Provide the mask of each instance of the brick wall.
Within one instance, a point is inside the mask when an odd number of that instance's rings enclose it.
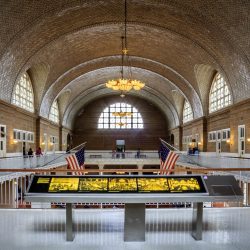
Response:
[[[144,150],[157,150],[159,146],[159,137],[165,138],[167,134],[167,125],[163,114],[154,106],[145,100],[128,96],[123,100],[119,97],[109,97],[103,98],[91,103],[84,108],[84,112],[76,118],[73,133],[74,135],[73,140],[75,146],[87,140],[87,149],[108,150],[115,148],[117,139],[125,139],[126,149],[135,149],[140,148]],[[144,124],[144,129],[137,129],[133,130],[127,129],[117,129],[111,130],[97,129],[98,120],[100,115],[106,107],[116,102],[125,102],[137,108],[142,116]]]
[[[192,136],[193,140],[195,138],[195,134],[200,134],[200,145],[198,145],[200,151],[215,152],[216,150],[216,142],[212,142],[208,141],[208,133],[212,131],[218,131],[229,128],[231,133],[229,142],[225,141],[221,141],[221,152],[234,153],[238,153],[238,125],[245,125],[246,132],[245,139],[245,153],[250,154],[250,142],[246,140],[250,138],[250,99],[249,99],[229,107],[211,114],[206,117],[201,118],[182,125],[182,130],[183,136]],[[176,139],[180,133],[178,128],[169,131],[169,137],[172,132],[175,136]],[[187,146],[182,144],[182,149],[185,150]]]
[[[7,138],[6,139],[6,151],[8,152],[15,153],[22,152],[22,146],[23,148],[22,142],[15,142],[13,136],[13,130],[15,129],[28,131],[33,132],[35,136],[36,129],[36,119],[35,115],[31,113],[9,104],[0,101],[0,124],[5,125],[6,125]],[[26,143],[26,149],[32,148],[33,150],[35,147],[35,137],[34,138],[34,143]]]
[[[22,153],[23,143],[20,141],[15,141],[13,137],[14,135],[13,130],[15,129],[27,131],[34,133],[34,143],[26,142],[26,151],[31,147],[35,151],[38,146],[41,146],[43,152],[45,149],[45,143],[47,144],[47,151],[53,151],[53,146],[50,142],[50,136],[55,136],[58,141],[55,145],[55,149],[56,151],[60,149],[59,145],[59,138],[61,137],[62,146],[60,150],[66,150],[67,135],[70,131],[65,128],[60,129],[59,125],[53,123],[46,119],[38,117],[34,114],[26,111],[13,105],[0,101],[0,125],[6,125],[7,136],[6,141],[6,149],[7,153]],[[45,132],[47,134],[47,138],[46,142],[45,142],[44,137]]]

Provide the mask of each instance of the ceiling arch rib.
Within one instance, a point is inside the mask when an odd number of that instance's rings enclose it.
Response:
[[[120,40],[121,32],[120,30],[121,24],[109,23],[105,25],[98,25],[89,27],[66,34],[48,43],[38,50],[25,64],[31,64],[37,57],[41,60],[46,60],[53,70],[50,74],[47,83],[47,89],[51,83],[55,81],[62,73],[84,61],[90,61],[94,58],[103,57],[114,54],[120,54]],[[206,51],[194,42],[180,35],[180,34],[165,30],[160,27],[150,25],[133,23],[128,26],[128,32],[134,35],[129,38],[130,50],[139,57],[149,58],[154,61],[158,61],[166,65],[170,65],[171,68],[178,70],[179,74],[185,76],[197,91],[197,87],[193,73],[192,63],[203,61],[205,59],[210,63],[214,63],[214,59],[210,57]],[[139,37],[143,43],[143,50],[134,37]],[[110,45],[110,37],[113,37],[112,42]],[[21,58],[25,58],[25,55],[20,55]],[[181,45],[177,42],[181,40]],[[62,53],[61,48],[64,48]]]
[[[176,90],[177,88],[176,86],[165,78],[160,75],[155,73],[148,70],[137,68],[132,67],[133,77],[142,81],[146,83],[145,91],[152,95],[150,97],[154,98],[161,93],[162,98],[162,102],[165,102],[167,106],[171,109],[174,114],[177,114],[175,106],[175,102],[172,95],[172,90]],[[104,68],[89,72],[75,79],[68,84],[65,88],[71,89],[71,95],[69,99],[69,103],[70,103],[77,99],[78,95],[90,89],[94,86],[98,86],[103,87],[105,82],[109,79],[112,79],[119,76],[120,72],[120,66]],[[175,124],[179,125],[179,121],[178,114],[175,117]],[[49,108],[49,101],[44,100],[45,108]],[[183,93],[183,96],[188,99],[185,93]],[[50,99],[53,100],[57,97]],[[109,90],[109,91],[114,93],[113,91]],[[58,95],[60,96],[60,92]],[[45,110],[45,114],[47,113]],[[125,71],[126,73],[126,66]]]
[[[196,1],[196,3],[191,5],[189,3],[179,4],[175,1],[161,2],[163,1],[133,1],[133,4],[129,4],[129,12],[138,14],[129,16],[132,23],[141,22],[166,29],[171,33],[180,33],[182,37],[185,37],[195,42],[200,41],[202,47],[209,51],[216,59],[221,60],[220,64],[224,64],[223,68],[230,76],[230,80],[229,84],[234,84],[231,89],[235,89],[236,100],[243,99],[249,96],[250,87],[247,81],[249,78],[249,65],[244,60],[244,56],[237,56],[248,50],[243,48],[250,43],[245,42],[249,31],[241,32],[241,36],[238,31],[247,27],[247,22],[242,22],[241,29],[232,22],[237,17],[239,21],[248,15],[247,11],[243,11],[244,5],[239,4],[235,5],[234,1],[230,2],[221,3],[221,9],[226,10],[223,17],[215,4],[210,4],[208,9],[203,1]],[[33,22],[30,20],[28,24],[35,23],[35,25],[24,28],[24,24],[15,32],[20,34],[16,35],[16,40],[12,39],[10,49],[5,49],[6,53],[2,60],[3,64],[3,69],[0,73],[1,82],[13,83],[16,75],[8,73],[23,68],[29,58],[31,58],[46,44],[59,38],[67,33],[83,29],[83,27],[89,27],[94,24],[101,25],[105,22],[112,22],[117,24],[123,10],[119,1],[87,1],[80,3],[78,1],[70,3],[54,5],[52,4],[45,10],[37,12],[42,13],[38,18],[32,15],[25,15],[30,18],[33,17]],[[13,8],[13,15],[27,9],[28,1],[24,4],[25,8],[19,7],[19,11]],[[230,14],[233,10],[235,18],[230,18]],[[7,97],[6,91],[0,98]],[[221,18],[219,22],[216,21],[217,16]],[[233,45],[234,36],[236,41]],[[234,54],[229,52],[234,50]],[[230,33],[230,36],[224,36]],[[231,38],[230,42],[227,37]],[[237,44],[240,44],[237,49]]]
[[[45,95],[40,109],[40,115],[45,117],[48,112],[48,103],[53,102],[57,97],[61,91],[71,85],[75,87],[71,90],[78,88],[84,88],[83,82],[93,81],[96,74],[97,78],[102,72],[93,69],[100,67],[104,67],[105,65],[109,65],[106,71],[109,71],[110,75],[105,72],[107,78],[93,83],[94,84],[100,84],[105,83],[106,80],[114,78],[120,77],[120,67],[115,66],[116,70],[108,70],[113,68],[110,66],[119,64],[121,61],[119,57],[115,56],[108,57],[95,59],[91,61],[83,63],[71,69],[66,72],[53,83]],[[204,114],[201,108],[201,102],[198,95],[192,87],[190,83],[174,70],[167,66],[157,62],[144,58],[135,57],[131,57],[131,64],[138,66],[140,69],[141,74],[137,73],[136,77],[139,79],[143,79],[146,83],[148,80],[145,76],[145,72],[148,77],[150,73],[158,78],[161,78],[161,83],[164,79],[166,87],[166,83],[173,87],[167,92],[170,93],[172,89],[176,90],[177,89],[185,98],[189,100],[192,106],[198,106],[194,108],[195,114],[196,119]],[[152,88],[158,88],[158,84],[156,79],[152,79],[152,75],[151,80],[154,85]],[[85,74],[89,78],[83,79]],[[88,88],[88,85],[84,86]],[[168,77],[171,79],[169,81]]]
[[[106,88],[96,86],[82,93],[76,99],[71,102],[66,111],[63,118],[63,123],[62,125],[68,128],[72,129],[73,127],[74,120],[77,115],[84,106],[95,100],[105,96],[113,96],[115,93]],[[155,95],[151,93],[144,90],[139,91],[141,92],[134,92],[129,95],[131,95],[143,98],[152,103],[160,109],[163,113],[168,123],[169,127],[175,127],[179,125],[179,120],[177,112],[173,109],[170,109],[170,108],[166,103],[161,100],[165,98],[159,94]]]

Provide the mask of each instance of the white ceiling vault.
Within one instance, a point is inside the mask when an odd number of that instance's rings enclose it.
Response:
[[[189,101],[194,113],[194,119],[208,114],[208,96],[213,74],[218,71],[223,75],[229,86],[235,103],[250,97],[250,67],[249,63],[250,47],[250,2],[245,0],[220,0],[216,1],[204,0],[191,1],[127,0],[128,16],[127,36],[130,61],[133,77],[146,83],[146,87],[140,92],[132,91],[131,95],[147,100],[161,109],[170,128],[176,127],[182,123],[182,108],[185,99]],[[13,0],[7,1],[0,0],[0,99],[10,103],[14,84],[26,70],[31,77],[36,98],[35,105],[36,114],[47,118],[51,106],[54,100],[58,100],[62,125],[71,128],[78,112],[87,104],[99,98],[114,94],[111,90],[105,88],[104,83],[109,79],[120,77],[121,59],[121,38],[123,29],[124,9],[124,0],[112,0],[100,1],[81,0],[69,1],[63,0],[53,1],[45,0],[35,1],[23,0],[17,1]]]

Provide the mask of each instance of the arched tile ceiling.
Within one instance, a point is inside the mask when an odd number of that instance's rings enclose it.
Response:
[[[93,90],[98,87],[90,96],[84,96],[90,101],[98,97],[101,93],[99,89],[104,80],[114,77],[117,73],[117,66],[121,65],[120,54],[120,38],[122,34],[123,23],[124,1],[119,0],[73,1],[60,0],[56,1],[43,0],[37,1],[22,0],[18,1],[10,0],[1,4],[0,13],[0,90],[0,99],[10,102],[13,86],[20,75],[27,70],[32,71],[32,78],[40,80],[33,82],[35,93],[39,97],[37,106],[40,110],[38,114],[46,117],[47,113],[55,98],[59,97],[62,104],[61,111],[68,110],[73,100],[78,98],[89,89]],[[233,101],[237,102],[250,97],[249,57],[250,53],[249,32],[250,1],[236,0],[228,1],[224,0],[212,1],[207,0],[187,1],[128,0],[128,46],[131,57],[131,64],[135,69],[136,76],[148,82],[148,87],[143,92],[143,97],[147,99],[152,98],[160,107],[162,102],[170,112],[166,111],[166,120],[171,120],[171,114],[180,113],[178,101],[174,100],[170,90],[176,89],[184,97],[188,99],[194,110],[195,117],[199,117],[205,114],[206,104],[203,99],[207,94],[206,80],[201,76],[197,77],[197,69],[194,65],[209,65],[210,70],[216,70],[222,73],[233,91]],[[72,89],[70,95],[60,97],[60,93],[68,88]],[[170,125],[174,126],[179,125],[179,117]],[[67,117],[63,119],[67,124],[71,124]],[[154,94],[161,91],[161,98]],[[45,65],[40,68],[34,65]],[[43,70],[46,76],[40,75]],[[77,107],[73,113],[78,111]],[[69,88],[74,85],[74,89]]]

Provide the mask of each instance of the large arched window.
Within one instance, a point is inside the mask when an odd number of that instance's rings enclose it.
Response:
[[[13,104],[31,112],[34,112],[34,96],[31,81],[29,75],[26,73],[24,73],[21,77],[20,79],[15,86],[14,91],[12,97],[12,102]]]
[[[99,118],[98,123],[98,128],[101,129],[143,129],[143,119],[142,119],[141,115],[136,108],[131,106],[131,105],[124,103],[115,103],[104,109]]]
[[[185,123],[189,121],[193,120],[193,112],[190,104],[186,99],[184,104],[183,111],[183,123]]]
[[[58,105],[57,101],[54,101],[51,107],[49,116],[49,120],[50,120],[56,123],[59,123],[59,112]]]
[[[231,104],[232,102],[232,98],[227,84],[223,77],[218,73],[217,73],[214,78],[210,92],[209,99],[209,111],[210,113],[216,111],[225,107]]]

